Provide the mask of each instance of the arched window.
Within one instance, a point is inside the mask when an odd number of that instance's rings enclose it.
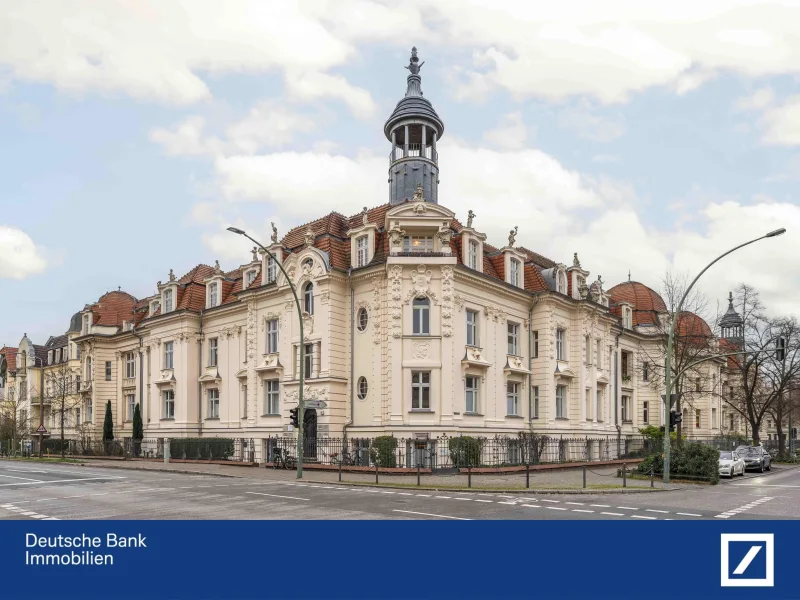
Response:
[[[309,315],[313,315],[314,310],[313,293],[313,283],[308,282],[304,289],[304,306],[305,310]]]
[[[357,326],[360,331],[364,331],[367,327],[369,318],[367,309],[363,307],[359,309],[357,317]]]
[[[417,335],[428,335],[430,332],[430,311],[429,300],[424,297],[414,298],[413,305],[413,333]]]
[[[365,399],[368,393],[368,384],[366,378],[362,376],[358,380],[358,398],[362,400]]]

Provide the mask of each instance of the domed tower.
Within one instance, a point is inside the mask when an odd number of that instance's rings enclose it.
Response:
[[[443,134],[444,125],[431,104],[422,94],[420,70],[424,63],[420,63],[417,54],[417,48],[413,47],[411,53],[410,64],[406,67],[410,72],[407,79],[407,89],[404,98],[400,100],[384,127],[385,135],[392,144],[389,172],[390,194],[390,204],[397,204],[413,197],[415,190],[421,184],[425,201],[438,203],[438,159],[436,144]]]
[[[729,293],[729,307],[725,314],[719,321],[720,330],[722,338],[729,341],[738,343],[742,341],[744,324],[742,317],[738,314],[733,306],[733,302],[732,293]]]

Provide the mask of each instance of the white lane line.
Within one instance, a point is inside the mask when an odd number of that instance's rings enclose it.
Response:
[[[45,519],[43,520],[61,520],[55,517],[48,517]]]
[[[464,501],[469,501],[473,500],[471,498],[457,497],[456,496],[455,500]]]
[[[396,492],[392,491],[383,491],[380,493],[387,494],[396,494]]]
[[[505,495],[496,495],[496,497],[509,499],[513,499],[514,498],[513,496]]]
[[[565,504],[571,505],[575,505],[582,506],[584,505],[584,503],[576,502],[565,502]]]
[[[590,513],[594,513],[596,511],[584,509],[572,509],[572,512]]]
[[[600,514],[604,515],[617,516],[624,516],[623,513],[607,512],[601,512]]]
[[[610,508],[610,505],[594,504],[590,504],[591,507],[597,507],[606,508]]]
[[[393,512],[412,514],[442,518],[458,520],[473,520],[471,519],[451,516],[426,513],[411,511],[409,511],[394,509]]]
[[[44,498],[42,499],[37,499],[36,501],[38,502],[54,500],[56,500],[59,498]]]
[[[436,496],[433,498],[440,499],[451,499],[451,497],[445,496]]]
[[[47,515],[43,515],[39,514],[34,516],[36,517],[34,518],[42,519],[46,519],[48,518]]]
[[[756,483],[752,484],[738,484],[738,486],[751,487],[766,487],[787,488],[800,488],[800,486],[796,485],[789,485],[769,484],[765,484]]]
[[[497,502],[498,504],[509,505],[516,505],[516,502],[510,502],[500,501],[502,502]],[[551,508],[553,507],[549,507],[547,508]]]
[[[27,516],[31,516],[37,514],[37,513],[30,511],[24,511],[19,513],[20,514]]]
[[[495,501],[490,500],[480,499],[476,499],[473,501],[477,502],[486,503],[492,503]],[[525,506],[524,504],[523,506]]]
[[[63,497],[60,499],[66,499],[81,498],[85,496],[83,495],[74,495],[76,496],[71,496]]]
[[[669,512],[669,511],[653,509],[645,509],[645,512],[651,512],[664,514],[668,514]]]
[[[42,480],[39,480],[35,479],[16,476],[2,475],[0,475],[0,477],[10,478],[12,479],[16,479],[33,482],[42,482]]]
[[[107,495],[110,493],[106,492],[105,493],[101,493],[91,494],[91,496],[100,496]]]
[[[644,519],[651,520],[655,520],[658,518],[649,516],[641,515],[631,515],[630,514],[631,518]]]
[[[531,508],[541,508],[541,505],[535,505],[525,504],[521,504],[521,506]]]
[[[431,497],[430,495],[426,494],[416,494],[417,497]]]
[[[398,495],[402,495],[409,496],[413,495],[412,493],[404,492],[398,492]],[[334,488],[337,489],[344,489],[342,488]]]
[[[560,502],[559,500],[545,499],[540,500],[543,502],[554,503],[558,503]]]
[[[636,507],[618,506],[617,509],[632,510],[638,510],[638,508]]]
[[[685,516],[699,517],[703,517],[702,516],[701,514],[690,513],[678,512],[675,514]]]
[[[568,509],[561,507],[559,507],[547,506],[545,508],[553,510],[559,510],[564,511]]]
[[[250,494],[266,496],[279,498],[296,500],[311,501],[308,498],[290,497],[278,495],[262,493],[254,492],[245,492],[246,494]]]
[[[118,479],[125,479],[125,477],[109,476],[103,477],[79,478],[59,480],[37,481],[14,483],[6,483],[0,484],[0,487],[16,486],[23,485],[28,485],[45,484],[43,485],[58,483],[68,483],[90,481]]]

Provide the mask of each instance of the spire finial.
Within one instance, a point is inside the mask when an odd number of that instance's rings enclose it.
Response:
[[[411,56],[409,65],[405,67],[409,70],[412,75],[418,75],[421,68],[424,64],[424,61],[418,65],[419,59],[417,55],[417,48],[414,46],[411,51]]]
[[[472,228],[473,219],[474,219],[476,215],[471,209],[468,212],[467,228]]]
[[[732,296],[732,292],[729,292],[729,306],[732,307],[733,298]]]
[[[252,257],[253,262],[257,262],[258,260],[257,253],[258,255],[258,247],[256,246],[254,246],[251,251],[252,255],[253,259]]]
[[[275,222],[271,222],[271,226],[272,230],[271,239],[272,243],[277,243],[277,238],[278,234],[277,229],[274,223]]]
[[[631,282],[631,272],[629,268],[628,275],[628,282]]]
[[[577,252],[574,253],[573,263],[573,267],[575,267],[580,268],[581,266],[578,256]]]
[[[513,247],[515,243],[515,239],[518,232],[518,226],[515,226],[513,230],[511,230],[508,239],[508,243],[509,247]]]

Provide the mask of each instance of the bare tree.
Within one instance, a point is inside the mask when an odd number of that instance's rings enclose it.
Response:
[[[51,412],[60,431],[61,451],[62,459],[65,454],[65,417],[81,404],[81,398],[78,387],[80,373],[77,369],[69,367],[67,362],[62,362],[46,372],[45,381],[46,397],[50,400]]]
[[[28,435],[29,429],[29,424],[25,410],[21,407],[26,404],[25,399],[17,396],[15,387],[7,387],[5,395],[0,401],[0,440],[9,440],[12,448],[3,448],[6,450],[15,451],[20,440],[24,439]]]

